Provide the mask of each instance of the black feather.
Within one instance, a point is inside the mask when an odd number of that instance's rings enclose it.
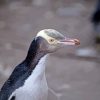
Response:
[[[15,96],[11,96],[13,97],[9,100],[15,100]]]

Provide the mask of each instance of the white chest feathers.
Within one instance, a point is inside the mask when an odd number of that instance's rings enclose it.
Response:
[[[11,100],[12,96],[15,96],[15,100],[47,100],[48,91],[47,80],[46,82],[45,71],[45,62],[47,55],[43,57],[42,57],[39,62],[37,66],[35,68],[30,76],[28,77],[23,86],[15,90],[12,94],[8,100]]]

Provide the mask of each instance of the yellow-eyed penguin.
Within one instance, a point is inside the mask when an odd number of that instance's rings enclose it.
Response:
[[[77,45],[79,44],[79,40],[75,39],[71,39],[67,38],[63,35],[57,31],[53,29],[43,29],[45,30],[41,30],[33,40],[31,44],[27,55],[25,59],[17,66],[15,68],[11,75],[8,79],[4,84],[2,88],[1,87],[0,96],[0,100],[47,100],[48,91],[47,80],[46,82],[45,71],[45,61],[47,57],[49,54],[54,52],[60,48],[67,45]]]

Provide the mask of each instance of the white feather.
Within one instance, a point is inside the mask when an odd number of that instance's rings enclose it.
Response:
[[[34,69],[32,73],[25,82],[23,86],[15,90],[12,94],[8,100],[10,100],[13,95],[17,96],[16,97],[16,100],[47,100],[48,91],[47,80],[46,82],[45,71],[45,62],[47,55],[43,57],[42,57],[39,62],[35,69]]]

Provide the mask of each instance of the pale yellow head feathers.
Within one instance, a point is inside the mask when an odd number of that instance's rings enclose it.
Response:
[[[62,45],[79,45],[80,43],[78,39],[73,39],[67,38],[59,32],[53,29],[43,29],[45,30],[41,30],[40,33],[39,31],[36,37],[40,36],[41,37],[45,39],[48,43],[49,45],[57,47],[62,47]]]
[[[43,29],[45,30],[40,30],[42,31],[38,32],[37,37],[40,36],[44,38],[46,40],[48,40],[46,41],[50,44],[57,44],[59,41],[60,40],[65,38],[62,34],[57,31],[53,29]]]

